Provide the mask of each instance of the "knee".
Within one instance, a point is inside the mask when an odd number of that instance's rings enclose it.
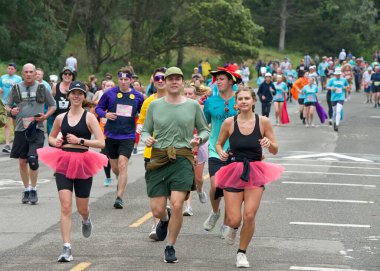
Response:
[[[151,209],[153,216],[159,218],[159,217],[163,217],[165,214],[166,210],[166,206],[162,207],[160,206],[153,206]]]
[[[228,226],[230,226],[232,228],[236,228],[240,227],[241,221],[241,216],[239,215],[235,215],[237,216],[227,216],[226,221]]]
[[[71,216],[71,209],[72,207],[70,203],[62,203],[61,206],[61,214],[64,216]]]
[[[27,161],[31,170],[37,170],[39,167],[38,157],[35,155],[30,155],[29,157],[28,155]]]
[[[86,204],[86,206],[77,206],[78,213],[82,216],[87,215],[89,212],[89,208]]]
[[[179,201],[173,201],[175,202],[171,202],[171,212],[174,213],[178,213],[178,212],[182,214],[183,203]]]
[[[244,213],[244,223],[247,224],[253,224],[255,220],[256,212],[255,210],[254,212],[250,212]]]

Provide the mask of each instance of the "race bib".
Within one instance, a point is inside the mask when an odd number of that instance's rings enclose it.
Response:
[[[336,88],[336,91],[334,92],[338,93],[342,93],[342,88]]]
[[[36,93],[34,92],[30,92],[30,96],[28,98],[28,93],[26,92],[22,92],[21,95],[22,99],[31,98],[32,97],[36,97]]]
[[[300,67],[300,70],[303,71],[304,69],[304,67]]]
[[[308,96],[307,99],[307,101],[311,102],[315,101],[314,100],[313,96]]]
[[[23,127],[26,129],[33,120],[34,122],[34,117],[24,117],[26,118],[22,118]]]
[[[376,86],[380,86],[380,82],[374,82],[375,87]]]
[[[116,113],[117,116],[130,117],[132,116],[132,113],[133,107],[129,105],[117,104]]]
[[[276,99],[282,99],[282,95],[280,94],[276,94]]]

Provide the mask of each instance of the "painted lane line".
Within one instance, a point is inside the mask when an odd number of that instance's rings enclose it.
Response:
[[[320,160],[306,159],[301,159],[303,160],[298,160],[300,163],[300,165],[306,165],[300,162],[326,162],[326,164],[330,164],[332,162],[340,163],[341,164],[345,164],[366,165],[366,164],[374,166],[375,165],[380,165],[380,163],[374,162],[363,162],[345,161],[338,161],[340,160],[334,161],[326,161],[319,159]],[[288,161],[290,160],[294,161],[295,159],[288,158],[282,157],[266,157],[265,160],[270,161],[279,161],[284,160]]]
[[[300,164],[284,163],[280,163],[280,165],[285,166],[294,166],[301,167],[299,166],[314,167],[321,167],[336,168],[351,169],[355,169],[372,170],[380,170],[380,167],[375,168],[363,167],[359,167],[341,166],[327,165],[323,165],[305,164]]]
[[[148,213],[144,215],[144,216],[140,218],[135,222],[132,224],[128,226],[131,228],[136,228],[140,226],[151,218],[153,217],[152,212],[148,212]]]
[[[314,153],[312,154],[294,155],[285,157],[283,158],[294,159],[315,158],[326,157],[334,157],[342,159],[345,159],[357,162],[374,162],[372,161],[367,159],[350,156],[342,154],[334,153]]]
[[[319,185],[336,186],[345,186],[358,187],[375,188],[376,188],[376,185],[366,185],[356,184],[338,183],[328,183],[310,182],[302,182],[288,181],[284,181],[281,183],[288,184],[298,184],[315,185]]]
[[[92,264],[88,262],[83,262],[81,263],[80,263],[72,268],[72,269],[69,270],[71,271],[82,271],[89,267]]]
[[[380,175],[370,174],[363,174],[345,173],[340,173],[322,172],[304,171],[287,171],[286,169],[285,173],[305,174],[315,174],[330,175],[334,175],[351,176],[369,177],[380,177]]]
[[[368,204],[372,204],[375,202],[371,201],[367,201],[351,200],[343,200],[327,199],[309,198],[286,198],[286,200],[297,201],[308,201],[323,202],[327,202],[344,203],[355,203]]]
[[[327,223],[309,222],[289,222],[290,225],[297,225],[314,226],[324,226],[339,227],[343,227],[360,228],[368,228],[372,227],[369,225],[351,224],[341,224]]]
[[[296,266],[292,266],[288,269],[291,270],[308,271],[365,271],[367,270],[357,269],[349,269],[333,268],[315,267],[304,267]]]

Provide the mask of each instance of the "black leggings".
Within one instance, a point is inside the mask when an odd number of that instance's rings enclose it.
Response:
[[[57,173],[55,173],[56,181],[56,183],[58,191],[63,190],[70,190],[72,193],[74,188],[76,197],[81,198],[89,198],[92,185],[93,177],[91,177],[87,179],[68,179],[65,175]]]
[[[333,115],[333,107],[331,101],[331,90],[328,90],[326,95],[326,99],[328,107],[328,111],[329,119],[332,119]]]

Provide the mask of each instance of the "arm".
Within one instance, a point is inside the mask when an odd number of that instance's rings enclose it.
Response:
[[[93,135],[94,135],[95,139],[91,140],[86,139],[85,141],[84,139],[84,146],[86,146],[94,148],[104,148],[105,146],[104,136],[99,124],[94,114],[88,114],[86,115],[87,119],[87,124],[89,128]]]
[[[197,103],[196,104],[196,108],[195,125],[197,129],[198,133],[198,136],[201,140],[199,145],[206,142],[208,140],[210,132],[210,130],[208,127],[206,119],[202,111],[202,110],[201,106]]]
[[[63,117],[65,113],[58,115],[54,121],[53,126],[48,138],[49,144],[58,148],[62,147],[63,141],[63,139],[61,135],[58,139],[57,137],[61,129],[61,125]]]
[[[267,117],[262,117],[260,116],[261,121],[262,119],[263,129],[263,137],[260,141],[261,146],[263,147],[267,147],[269,152],[274,155],[276,155],[278,152],[278,145],[276,142],[275,135],[274,137],[273,129],[272,125],[270,121]]]
[[[157,141],[152,137],[153,133],[153,111],[152,106],[149,106],[146,116],[145,120],[141,134],[141,140],[149,147],[153,146],[153,144]]]
[[[216,146],[216,150],[219,155],[221,160],[225,162],[228,158],[229,154],[223,150],[223,147],[226,141],[230,135],[229,132],[231,126],[233,122],[233,117],[230,117],[225,120],[222,125],[217,142],[215,148]]]

